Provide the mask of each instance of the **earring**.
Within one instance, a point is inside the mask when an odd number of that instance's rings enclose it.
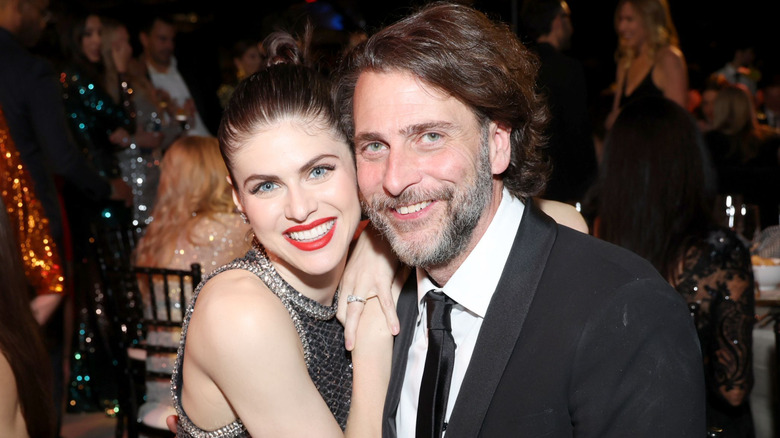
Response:
[[[248,218],[244,212],[239,212],[241,218],[244,224],[249,224],[250,222]]]

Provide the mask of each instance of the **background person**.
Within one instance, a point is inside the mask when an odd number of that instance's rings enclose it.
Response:
[[[754,320],[754,283],[749,251],[735,233],[716,225],[712,216],[714,201],[714,176],[703,141],[692,117],[679,105],[660,97],[649,97],[631,103],[621,111],[607,139],[598,187],[598,236],[632,251],[650,261],[686,301],[698,304],[697,329],[702,348],[707,386],[707,407],[708,425],[722,428],[724,437],[754,437],[749,397],[753,382],[752,335]]]
[[[615,28],[618,34],[619,44],[616,54],[617,66],[615,95],[611,114],[607,120],[607,126],[611,126],[620,109],[634,99],[646,96],[663,96],[677,103],[683,107],[687,107],[688,85],[688,74],[685,60],[679,46],[677,31],[672,21],[668,5],[666,0],[622,0],[618,2],[615,14]]]

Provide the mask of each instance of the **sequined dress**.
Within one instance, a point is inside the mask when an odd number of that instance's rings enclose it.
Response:
[[[205,283],[219,273],[233,269],[245,269],[260,278],[281,301],[290,315],[303,346],[305,360],[310,377],[342,429],[346,428],[346,421],[350,405],[352,385],[352,368],[350,356],[344,348],[343,328],[335,318],[337,298],[335,296],[333,306],[326,307],[304,296],[291,287],[277,272],[261,247],[256,246],[243,257],[235,260],[219,268],[207,276],[196,289],[185,316],[177,358],[174,366],[171,385],[174,406],[179,417],[178,437],[250,437],[240,418],[214,431],[205,431],[195,426],[186,414],[181,403],[182,369],[188,325],[199,293]]]

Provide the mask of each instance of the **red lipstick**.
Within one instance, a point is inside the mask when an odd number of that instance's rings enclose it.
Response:
[[[283,235],[287,241],[297,248],[304,251],[313,251],[321,248],[327,245],[333,237],[336,226],[335,222],[328,232],[316,239],[308,241],[301,241],[295,240],[290,237],[290,234],[294,232],[302,232],[311,230],[323,224],[335,220],[334,216],[327,218],[319,219],[308,224],[291,227],[284,231]]]

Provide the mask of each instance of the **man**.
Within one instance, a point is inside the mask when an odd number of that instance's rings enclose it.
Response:
[[[715,73],[723,76],[730,84],[740,84],[745,86],[749,91],[751,96],[755,96],[762,73],[753,66],[756,56],[753,43],[743,37],[737,37],[733,47],[733,58]]]
[[[170,96],[172,104],[176,106],[176,112],[177,120],[182,117],[181,121],[185,128],[188,135],[212,136],[210,127],[206,125],[207,117],[210,108],[205,97],[199,94],[193,96],[193,92],[200,93],[201,86],[194,86],[194,78],[188,75],[186,81],[181,72],[187,74],[187,68],[179,72],[177,60],[174,55],[176,30],[172,21],[166,17],[157,16],[151,18],[138,35],[143,51],[140,57],[140,64],[146,68],[148,76],[155,87],[163,90]],[[187,86],[191,82],[193,86]]]
[[[544,198],[573,203],[582,201],[588,188],[595,178],[597,170],[595,153],[588,116],[586,83],[583,69],[578,61],[562,53],[569,48],[573,30],[570,17],[571,13],[567,2],[558,0],[530,0],[523,3],[522,16],[524,27],[529,36],[536,44],[532,47],[539,57],[540,65],[537,82],[540,93],[546,97],[551,116],[550,122],[544,134],[548,137],[547,153],[552,167]]]
[[[392,375],[386,400],[383,433],[389,437],[433,436],[462,437],[489,436],[619,437],[654,436],[700,437],[705,430],[702,364],[696,333],[683,300],[649,264],[632,253],[559,225],[538,211],[530,197],[544,188],[544,162],[540,150],[546,110],[534,89],[535,67],[533,57],[505,26],[464,5],[434,4],[375,34],[346,60],[337,91],[337,104],[342,112],[342,127],[353,138],[361,193],[372,222],[385,232],[400,260],[417,268],[397,302],[401,328],[395,344]]]
[[[48,0],[0,0],[0,86],[0,105],[5,115],[11,136],[15,143],[23,163],[33,181],[34,189],[48,219],[52,236],[61,251],[65,247],[64,224],[54,177],[60,177],[77,188],[84,198],[95,201],[109,199],[132,203],[132,190],[120,178],[107,180],[100,176],[74,144],[70,142],[60,90],[55,72],[48,62],[31,54],[26,48],[36,44],[49,18]],[[59,418],[62,390],[62,294],[38,296],[32,303],[37,312],[47,315],[46,337],[55,377],[55,404]]]

